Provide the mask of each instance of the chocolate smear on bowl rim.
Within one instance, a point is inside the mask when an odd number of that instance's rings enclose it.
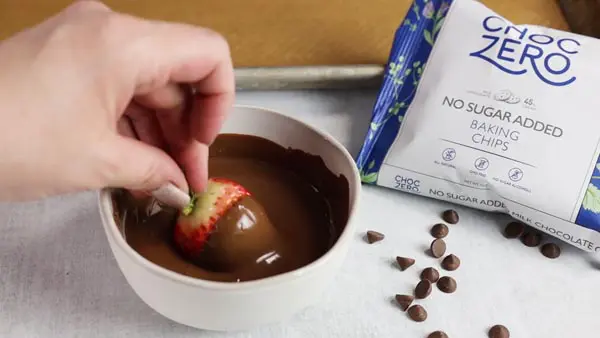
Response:
[[[406,311],[410,307],[414,300],[414,297],[410,295],[405,295],[397,294],[396,296],[395,294],[395,299],[398,305],[402,311]]]
[[[404,271],[410,267],[415,264],[415,260],[412,258],[397,256],[396,259],[396,261],[399,267],[402,271]]]
[[[408,310],[407,312],[409,316],[413,321],[418,322],[422,322],[426,320],[427,318],[427,311],[420,305],[412,305]]]
[[[385,235],[384,234],[373,230],[369,230],[366,234],[367,241],[370,245],[371,244],[381,241],[385,238]]]

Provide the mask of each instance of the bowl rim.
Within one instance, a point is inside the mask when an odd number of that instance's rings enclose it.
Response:
[[[191,286],[215,290],[222,290],[241,291],[271,286],[291,281],[301,276],[315,273],[318,269],[331,260],[342,247],[354,237],[354,220],[362,187],[359,173],[354,159],[347,149],[337,140],[329,134],[300,120],[271,109],[250,105],[235,104],[231,109],[239,108],[259,111],[266,113],[280,116],[298,123],[311,130],[322,137],[339,151],[351,165],[351,171],[354,177],[348,177],[349,188],[354,190],[354,196],[350,199],[349,214],[344,229],[331,248],[316,260],[297,269],[280,274],[255,280],[238,282],[225,282],[205,280],[184,275],[170,270],[150,261],[131,248],[122,235],[112,216],[113,207],[111,199],[111,188],[104,188],[98,192],[98,205],[103,225],[108,236],[112,237],[115,243],[130,259],[150,272],[161,277]]]

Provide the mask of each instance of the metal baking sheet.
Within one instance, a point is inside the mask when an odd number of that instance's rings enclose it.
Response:
[[[307,66],[285,67],[263,67],[235,68],[236,88],[240,91],[273,90],[293,90],[316,89],[360,89],[378,88],[381,83],[384,70],[384,65],[349,65],[345,66]]]

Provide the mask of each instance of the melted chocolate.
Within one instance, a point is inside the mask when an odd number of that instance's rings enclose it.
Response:
[[[154,201],[133,201],[130,195],[123,191],[117,191],[114,196],[117,223],[124,227],[123,231],[126,239],[133,249],[150,261],[173,271],[196,278],[218,281],[235,282],[259,279],[294,270],[310,263],[322,256],[336,241],[348,219],[349,187],[347,178],[333,174],[325,165],[321,158],[299,150],[287,149],[265,139],[247,135],[221,134],[210,148],[209,171],[212,176],[224,177],[238,182],[251,192],[253,198],[245,198],[234,208],[226,213],[217,225],[218,231],[211,236],[205,257],[195,264],[183,258],[173,244],[173,228],[177,213],[172,209],[158,207]],[[254,226],[248,226],[248,214],[254,215]]]
[[[247,196],[233,206],[219,218],[215,225],[215,229],[211,234],[199,255],[191,260],[196,264],[212,271],[225,272],[233,272],[253,264],[278,264],[275,261],[292,254],[287,249],[293,247],[293,243],[287,246],[287,240],[281,236],[268,217],[266,211],[252,196]]]

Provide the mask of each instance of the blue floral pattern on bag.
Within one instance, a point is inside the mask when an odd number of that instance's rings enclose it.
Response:
[[[383,82],[374,106],[370,126],[363,146],[356,160],[361,176],[361,180],[365,183],[373,184],[377,182],[379,169],[388,150],[395,139],[407,109],[412,102],[426,63],[429,57],[436,39],[443,25],[444,19],[452,3],[452,0],[415,0],[395,34],[393,43],[386,67]]]
[[[589,183],[584,195],[581,206],[576,219],[575,223],[587,228],[600,231],[600,156],[593,171],[593,172]]]

